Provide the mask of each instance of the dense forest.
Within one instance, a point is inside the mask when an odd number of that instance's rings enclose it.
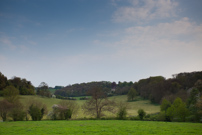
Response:
[[[176,97],[180,97],[183,101],[186,101],[189,95],[189,94],[193,88],[197,88],[201,94],[202,92],[202,71],[198,72],[184,73],[181,73],[173,75],[173,78],[167,79],[161,76],[150,77],[145,79],[142,79],[137,82],[133,83],[134,82],[117,82],[119,83],[113,82],[102,81],[100,82],[93,82],[77,84],[70,85],[63,88],[55,91],[55,95],[59,95],[65,97],[86,96],[88,96],[87,93],[88,90],[96,86],[97,87],[101,87],[104,92],[109,96],[118,95],[123,95],[127,94],[131,87],[132,87],[137,90],[138,94],[139,95],[145,99],[149,99],[154,103],[160,103],[162,100],[164,98],[172,102],[173,102]]]
[[[137,91],[138,95],[144,98],[144,99],[148,99],[152,101],[150,102],[157,103],[161,103],[162,99],[166,99],[172,102],[177,98],[175,97],[180,97],[183,101],[187,101],[188,98],[192,90],[192,89],[197,88],[198,92],[197,93],[201,95],[202,91],[202,71],[198,71],[200,72],[182,73],[181,73],[173,75],[173,78],[167,79],[161,76],[150,77],[145,79],[142,79],[137,82],[117,82],[119,83],[106,81],[94,82],[85,83],[69,85],[65,87],[60,86],[56,86],[54,89],[56,90],[54,94],[57,96],[64,97],[69,97],[88,96],[87,92],[92,88],[96,87],[100,87],[108,96],[122,95],[126,95],[129,91],[132,87],[133,88]],[[11,85],[18,89],[21,95],[33,95],[39,93],[39,87],[36,87],[36,88],[32,85],[31,81],[27,81],[26,79],[22,79],[19,77],[14,77],[10,79],[9,79],[0,72],[0,96],[4,95],[3,94],[3,89]],[[46,83],[45,87],[49,87]],[[50,92],[48,95],[50,96]]]

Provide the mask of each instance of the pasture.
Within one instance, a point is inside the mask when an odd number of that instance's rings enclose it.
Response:
[[[129,108],[128,109],[128,116],[136,116],[137,114],[138,109],[144,109],[147,114],[150,114],[160,112],[160,106],[158,105],[150,104],[152,103],[148,100],[144,100],[139,97],[136,98],[136,101],[131,102],[127,102],[127,97],[126,95],[121,95],[123,96],[117,96],[109,97],[110,100],[113,100],[117,102],[121,101],[129,103],[128,104]],[[61,99],[41,97],[39,96],[20,96],[20,101],[24,104],[22,105],[27,106],[27,103],[29,103],[29,100],[36,100],[40,101],[45,104],[46,104],[48,111],[51,111],[54,104],[58,104],[61,100]],[[93,116],[85,115],[84,116],[83,111],[81,107],[85,101],[86,100],[79,100],[78,96],[77,99],[78,100],[73,100],[73,102],[76,102],[79,106],[80,107],[78,113],[78,114],[72,116],[73,119],[84,118],[84,117],[88,118]],[[107,112],[105,117],[116,117],[116,114],[108,113]],[[47,119],[46,115],[43,119]],[[2,100],[2,97],[0,97],[0,100]]]
[[[202,133],[202,124],[200,123],[188,123],[166,122],[160,122],[144,121],[140,121],[106,120],[86,120],[78,121],[80,120],[75,120],[73,121],[30,121],[8,122],[1,122],[0,125],[0,134],[3,135],[14,135],[12,134],[19,135],[37,135],[57,134],[66,135],[86,135],[84,134],[93,135],[146,135],[154,135],[152,134],[161,135],[201,135]]]

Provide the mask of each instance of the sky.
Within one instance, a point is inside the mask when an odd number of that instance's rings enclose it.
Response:
[[[42,82],[46,82],[49,86],[53,87],[57,85],[66,86],[70,84],[97,81],[107,81],[116,82],[131,81],[135,82],[141,79],[160,75],[166,78],[171,78],[173,74],[184,72],[202,71],[202,0],[0,0],[0,72],[5,75],[9,79],[15,76],[25,78],[37,87]]]

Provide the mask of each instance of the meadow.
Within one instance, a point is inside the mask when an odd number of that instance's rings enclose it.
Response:
[[[45,135],[49,134],[80,135],[90,134],[88,135],[123,135],[154,135],[152,134],[161,135],[201,135],[202,133],[202,124],[200,123],[188,123],[168,122],[164,122],[142,121],[138,121],[116,120],[81,120],[83,121],[78,120],[70,121],[72,120],[68,121],[29,121],[7,122],[1,122],[0,125],[0,134],[3,135],[28,135],[26,134],[33,135]]]
[[[160,107],[159,105],[151,104],[152,103],[148,100],[144,100],[139,97],[136,98],[136,101],[131,102],[127,102],[127,97],[126,95],[121,95],[123,96],[117,96],[109,97],[110,100],[113,100],[117,102],[117,103],[121,101],[129,103],[128,104],[129,108],[128,109],[128,116],[136,116],[137,114],[138,109],[144,109],[147,114],[150,114],[160,112]],[[29,103],[29,100],[36,100],[40,101],[46,105],[49,112],[50,110],[51,112],[53,104],[58,104],[61,100],[62,99],[50,98],[43,97],[45,98],[43,98],[39,96],[20,96],[20,101],[26,106],[27,103]],[[88,118],[93,116],[84,115],[81,107],[85,101],[86,100],[79,100],[79,97],[75,97],[78,99],[76,100],[71,100],[79,105],[79,109],[77,114],[75,115],[73,115],[73,119],[84,118],[84,117]],[[116,117],[116,114],[108,113],[107,112],[105,117]],[[45,119],[47,119],[46,115],[44,118]]]
[[[110,100],[115,100],[117,102],[121,101],[129,103],[128,104],[129,108],[128,109],[128,116],[136,116],[137,114],[138,109],[144,109],[147,114],[150,114],[160,112],[160,105],[150,104],[152,103],[148,100],[144,100],[139,97],[136,98],[136,101],[131,102],[127,102],[127,97],[126,95],[121,95],[123,96],[117,96],[109,97]],[[22,105],[26,106],[28,102],[29,104],[29,100],[36,100],[40,101],[46,105],[49,112],[50,110],[51,112],[53,104],[58,104],[61,100],[62,99],[51,98],[36,96],[37,95],[33,96],[28,95],[30,96],[20,96],[20,101],[24,104]],[[86,117],[87,118],[91,117],[93,116],[84,115],[82,110],[81,107],[85,101],[86,100],[79,100],[79,97],[75,97],[78,99],[76,100],[71,100],[79,105],[79,110],[77,114],[75,115],[73,115],[73,119],[82,118]],[[106,117],[115,117],[116,115],[117,114],[107,113],[106,112]],[[4,98],[0,97],[0,101],[1,100]],[[47,119],[46,115],[44,118],[45,119]]]

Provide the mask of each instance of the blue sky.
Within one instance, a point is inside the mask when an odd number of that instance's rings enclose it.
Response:
[[[34,86],[38,86],[41,82],[45,82],[50,86],[60,85],[65,86],[70,84],[94,81],[137,81],[140,79],[161,75],[167,78],[171,78],[173,74],[183,72],[202,71],[202,65],[202,1],[200,0],[105,0],[0,0],[0,71],[10,79],[14,76],[25,78],[33,83]]]

